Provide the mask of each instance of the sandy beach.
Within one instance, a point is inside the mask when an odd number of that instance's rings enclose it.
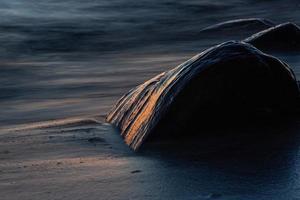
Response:
[[[85,120],[56,125],[41,126],[11,130],[2,130],[0,136],[0,194],[2,200],[67,199],[181,199],[291,199],[297,199],[300,194],[299,167],[300,161],[299,151],[300,139],[297,135],[299,128],[298,121],[293,127],[271,130],[272,137],[260,138],[260,143],[253,143],[239,151],[215,151],[205,152],[205,147],[200,148],[198,152],[185,150],[185,148],[180,148],[176,151],[143,151],[139,153],[135,153],[126,146],[116,130],[109,125],[90,120]]]
[[[242,40],[270,26],[291,22],[300,25],[299,0],[270,0],[266,1],[250,0],[230,0],[225,2],[218,0],[188,0],[184,1],[168,0],[137,1],[129,0],[91,0],[39,1],[0,0],[0,181],[0,200],[126,200],[130,199],[161,200],[169,199],[176,200],[220,199],[229,200],[295,200],[300,199],[300,156],[299,152],[300,138],[300,120],[296,119],[287,126],[279,123],[267,130],[254,127],[236,138],[215,138],[178,141],[173,148],[165,148],[159,141],[138,152],[132,151],[124,142],[118,130],[105,122],[105,117],[120,97],[133,88],[160,73],[172,69],[193,56],[214,45],[231,40]],[[300,81],[300,52],[269,52],[288,64]]]

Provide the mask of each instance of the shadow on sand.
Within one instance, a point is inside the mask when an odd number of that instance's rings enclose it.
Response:
[[[143,156],[152,157],[161,161],[167,167],[176,170],[176,178],[172,177],[175,174],[171,172],[161,173],[162,179],[173,179],[166,187],[176,193],[175,189],[186,188],[193,194],[199,193],[208,195],[196,197],[200,199],[223,198],[231,196],[244,199],[259,198],[266,197],[273,199],[290,199],[299,195],[297,167],[300,163],[298,152],[300,141],[298,133],[299,127],[299,120],[289,120],[284,122],[280,122],[255,124],[233,128],[229,126],[225,127],[219,126],[209,129],[199,129],[200,134],[194,134],[176,135],[174,137],[158,141],[157,139],[149,140],[140,153]]]

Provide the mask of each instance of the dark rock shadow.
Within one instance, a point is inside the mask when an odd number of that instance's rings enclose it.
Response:
[[[284,121],[274,121],[271,123],[254,124],[250,123],[246,126],[228,127],[222,127],[217,124],[210,131],[206,129],[198,129],[203,134],[191,135],[183,137],[178,135],[171,140],[169,139],[158,141],[157,139],[149,140],[140,151],[140,155],[154,158],[159,160],[171,169],[176,168],[176,179],[175,183],[166,186],[176,188],[176,184],[180,184],[182,188],[188,187],[192,193],[196,193],[200,191],[201,194],[213,195],[217,194],[220,198],[232,195],[246,199],[267,197],[273,199],[290,199],[297,194],[296,183],[298,182],[297,167],[300,159],[298,153],[300,141],[299,133],[300,121],[295,119],[293,120],[289,119]],[[171,178],[171,174],[165,174]]]
[[[154,133],[146,142],[144,147],[140,151],[147,154],[151,152],[160,152],[162,156],[165,154],[169,156],[175,155],[178,159],[182,154],[185,159],[185,154],[194,155],[197,157],[205,157],[208,155],[217,154],[213,156],[226,156],[252,154],[257,154],[262,157],[265,153],[272,152],[286,148],[288,149],[299,144],[296,138],[300,137],[297,134],[300,127],[300,119],[296,117],[275,117],[271,119],[265,119],[259,118],[256,120],[250,119],[246,123],[245,121],[228,117],[223,122],[219,121],[210,122],[210,121],[193,122],[194,126],[186,129],[186,131],[176,132],[176,131],[165,134]]]

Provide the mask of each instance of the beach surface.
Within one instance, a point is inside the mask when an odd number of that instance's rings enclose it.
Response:
[[[300,157],[299,150],[300,140],[298,132],[300,124],[298,122],[291,128],[276,129],[271,137],[258,138],[264,143],[254,143],[248,147],[238,151],[207,151],[201,146],[199,151],[192,152],[180,147],[175,151],[144,151],[137,153],[131,150],[126,146],[116,130],[109,125],[86,119],[63,122],[55,122],[55,125],[43,124],[36,124],[26,127],[21,127],[8,130],[1,130],[0,139],[0,194],[2,200],[67,199],[184,199],[252,199],[297,200],[300,194],[300,182],[299,177]]]
[[[172,0],[135,1],[131,0],[70,0],[63,1],[52,0],[38,1],[1,0],[0,5],[0,183],[0,200],[47,200],[70,199],[75,200],[164,199],[224,199],[228,200],[253,199],[295,200],[300,198],[300,186],[299,173],[300,161],[299,148],[300,140],[298,135],[300,128],[298,122],[287,128],[275,127],[267,137],[257,137],[257,141],[243,150],[223,151],[227,147],[218,141],[213,145],[200,145],[196,151],[189,151],[179,145],[176,151],[152,150],[135,153],[125,145],[117,130],[110,125],[104,123],[106,114],[121,96],[137,85],[162,72],[170,69],[209,47],[224,41],[245,39],[250,36],[255,28],[250,30],[240,27],[232,27],[217,35],[220,31],[203,33],[201,30],[224,21],[248,18],[264,18],[278,24],[290,21],[300,25],[299,0],[270,0],[266,1],[250,0],[230,0],[225,2],[217,0],[188,0],[183,2]],[[291,66],[299,81],[300,77],[300,55],[296,53],[283,52],[274,54]],[[206,146],[217,147],[221,145],[221,149],[207,150]]]

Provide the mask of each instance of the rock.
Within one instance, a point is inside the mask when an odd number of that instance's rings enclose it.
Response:
[[[300,29],[296,24],[287,22],[289,23],[287,23],[281,24],[270,28],[255,34],[248,38],[243,41],[253,45],[261,50],[270,51],[299,51],[300,49]]]
[[[220,126],[219,122],[226,121],[226,123],[240,124],[238,121],[247,121],[251,118],[268,118],[276,114],[280,115],[291,112],[297,103],[299,90],[296,79],[292,71],[287,65],[276,58],[265,54],[249,44],[241,42],[230,41],[211,48],[195,56],[189,60],[169,71],[160,74],[133,89],[123,96],[107,116],[106,121],[116,126],[120,131],[125,141],[132,149],[137,150],[145,141],[150,136],[157,134],[162,137],[167,131],[170,135],[177,131],[180,134],[187,134],[190,130],[197,129],[208,124],[212,127]]]
[[[259,31],[261,31],[271,27],[275,25],[274,23],[268,20],[259,18],[249,18],[247,19],[243,19],[231,20],[216,24],[215,25],[209,26],[201,30],[200,33],[206,33],[215,35],[218,37],[226,35],[239,34],[245,33],[248,34],[253,34]]]
[[[132,174],[139,173],[142,171],[140,170],[135,170],[131,171]]]
[[[93,138],[89,138],[88,141],[88,142],[93,143],[105,143],[105,140],[103,138],[99,137],[91,137]]]

